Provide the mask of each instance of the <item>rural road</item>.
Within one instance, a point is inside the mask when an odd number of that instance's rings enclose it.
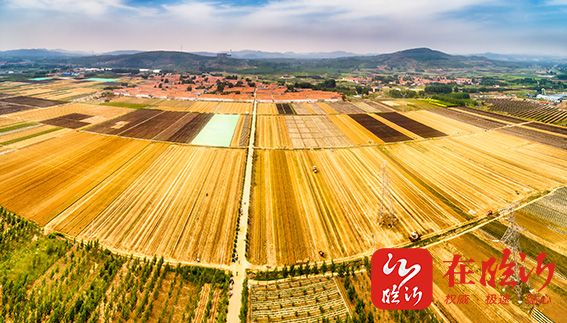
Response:
[[[240,322],[239,316],[242,303],[243,284],[246,277],[246,271],[250,265],[246,258],[246,242],[248,227],[248,222],[250,206],[250,200],[252,184],[254,150],[256,127],[256,118],[257,108],[256,93],[254,93],[254,99],[252,115],[250,137],[247,155],[244,181],[241,205],[241,214],[239,218],[239,228],[237,239],[237,246],[236,248],[238,260],[232,266],[232,273],[234,281],[232,292],[229,300],[227,322]]]

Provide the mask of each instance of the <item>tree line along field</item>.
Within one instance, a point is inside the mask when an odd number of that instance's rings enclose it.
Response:
[[[76,322],[136,321],[169,322],[192,321],[199,322],[225,322],[228,300],[229,274],[219,270],[166,264],[162,258],[142,259],[115,255],[94,242],[83,243],[67,240],[55,234],[44,236],[39,227],[0,207],[0,235],[2,246],[0,253],[0,319],[4,321],[49,322],[71,321]]]
[[[441,231],[470,219],[483,217],[490,211],[495,211],[517,200],[526,199],[544,190],[564,185],[567,179],[567,155],[565,150],[494,132],[485,132],[469,136],[394,144],[381,147],[316,150],[260,150],[256,152],[256,159],[250,221],[250,242],[249,257],[252,263],[276,265],[307,261],[320,261],[343,258],[371,251],[380,246],[390,246],[407,241],[407,233],[414,231],[424,234]],[[382,202],[382,166],[386,161],[394,212],[399,222],[391,229],[378,225],[380,206]],[[319,255],[319,251],[325,252],[325,259]],[[313,172],[313,165],[319,171]]]
[[[350,310],[351,317],[355,320],[362,322],[439,322],[444,321],[437,311],[432,309],[435,305],[431,306],[424,310],[410,310],[406,311],[388,310],[380,310],[373,305],[371,298],[371,284],[369,270],[359,271],[348,271],[341,273],[335,277],[338,285]]]
[[[279,275],[273,276],[271,280],[254,280],[247,283],[248,288],[244,294],[245,300],[245,311],[241,311],[241,319],[247,318],[247,322],[375,322],[379,321],[394,322],[440,322],[445,318],[434,303],[429,309],[417,311],[389,311],[377,309],[371,301],[370,263],[368,257],[363,260],[347,264],[343,263],[339,264],[329,263],[319,266],[291,267],[284,269],[284,278]]]
[[[308,321],[315,322],[324,320],[345,320],[349,315],[349,310],[340,290],[334,278],[326,276],[315,276],[306,278],[293,278],[269,282],[258,281],[250,284],[249,291],[249,320],[253,322],[303,322]]]
[[[189,262],[203,261],[208,263],[227,264],[230,260],[234,236],[225,233],[235,231],[245,150],[179,146],[77,132],[71,132],[59,137],[0,156],[0,177],[3,184],[0,190],[0,199],[4,206],[47,228],[81,239],[99,240],[106,246],[118,251],[150,256],[157,253],[168,259]]]

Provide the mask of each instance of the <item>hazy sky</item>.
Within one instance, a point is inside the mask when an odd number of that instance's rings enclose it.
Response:
[[[428,47],[454,53],[477,53],[488,52],[555,55],[567,56],[567,0],[291,0],[248,0],[244,1],[226,0],[197,1],[193,0],[0,0],[0,50],[20,48],[56,48],[98,52],[122,49],[154,50],[219,51],[248,49],[307,52],[340,50],[361,53],[380,53],[416,47]]]

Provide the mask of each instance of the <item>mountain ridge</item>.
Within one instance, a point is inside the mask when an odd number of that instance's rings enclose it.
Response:
[[[142,52],[130,51],[122,54],[120,50],[99,55],[81,56],[62,53],[49,55],[49,50],[36,50],[33,54],[22,58],[25,64],[27,59],[35,64],[41,64],[72,67],[81,66],[88,67],[135,68],[151,68],[156,69],[199,72],[212,71],[242,72],[251,73],[320,72],[330,71],[345,72],[361,69],[370,69],[379,68],[389,70],[403,70],[407,71],[433,69],[456,69],[482,67],[514,67],[523,66],[522,62],[498,61],[479,56],[452,55],[433,49],[423,47],[410,49],[384,54],[361,56],[352,56],[328,58],[261,58],[249,59],[223,56],[201,55],[194,53],[174,51],[146,51]],[[0,57],[5,53],[0,51]],[[15,56],[12,50],[11,55]]]

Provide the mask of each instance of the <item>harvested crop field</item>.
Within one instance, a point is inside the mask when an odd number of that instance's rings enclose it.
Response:
[[[130,96],[117,96],[112,99],[111,103],[116,102],[133,104],[143,106],[158,106],[162,101],[163,103],[164,99],[154,98],[141,98]],[[188,105],[192,102],[190,101],[179,100],[179,102],[183,102],[183,104]]]
[[[148,109],[141,109],[129,113],[118,118],[101,123],[90,128],[87,130],[97,133],[110,134],[128,137],[183,143],[192,143],[199,135],[203,131],[209,127],[209,129],[193,144],[204,145],[225,146],[227,147],[231,145],[232,139],[240,117],[237,115],[215,115],[206,113],[198,113],[175,111],[167,111]],[[227,119],[229,121],[217,123],[218,121]],[[221,132],[226,132],[224,136],[219,136]],[[225,125],[231,129],[225,129]],[[218,129],[220,124],[222,129]],[[209,139],[214,141],[209,142]]]
[[[65,103],[64,101],[60,101],[44,99],[26,96],[16,96],[14,97],[9,97],[0,99],[0,102],[4,102],[11,103],[19,105],[25,105],[33,107],[38,107],[43,108],[61,104]]]
[[[192,107],[192,111],[205,113],[226,114],[248,114],[252,112],[253,107],[252,103],[240,102],[221,102],[215,103],[211,109],[205,110],[201,110],[196,108],[205,102],[196,102]]]
[[[3,184],[0,188],[0,200],[2,205],[41,225],[45,225],[52,219],[104,179],[122,166],[130,156],[137,154],[147,143],[115,137],[103,137],[81,133],[69,133],[64,136],[46,141],[38,145],[33,145],[16,152],[0,156],[0,180]]]
[[[366,113],[383,112],[388,112],[391,110],[383,111],[383,109],[376,108],[370,101],[355,101],[351,103],[363,111],[362,113]]]
[[[476,109],[465,107],[454,107],[453,110],[457,110],[473,114],[475,114],[502,122],[514,124],[522,123],[526,121],[525,120],[492,112]]]
[[[363,126],[352,118],[347,115],[329,115],[327,116],[345,135],[355,145],[364,145],[380,143],[384,142]]]
[[[212,114],[200,114],[190,113],[190,120],[179,128],[167,141],[182,143],[188,143],[192,141],[213,116]]]
[[[497,130],[500,132],[512,135],[533,141],[563,149],[567,149],[567,136],[557,135],[552,134],[525,127],[511,127],[499,129]]]
[[[12,114],[11,113],[10,118],[25,121],[36,121],[40,122],[44,120],[56,118],[71,114],[77,113],[92,116],[92,118],[81,120],[90,124],[102,122],[125,114],[133,110],[128,109],[80,103],[70,103],[66,104],[60,105],[47,108],[35,109]]]
[[[257,110],[258,115],[295,115],[293,114],[302,115],[314,115],[335,114],[339,113],[330,106],[331,103],[319,102],[295,102],[293,103],[259,103]]]
[[[278,110],[275,103],[258,103],[257,106],[257,114],[260,115],[274,115],[278,114]]]
[[[325,114],[325,111],[318,106],[317,104],[313,103],[293,103],[293,108],[298,115],[306,115],[321,114]]]
[[[60,80],[52,80],[44,82],[29,82],[25,83],[19,82],[3,82],[0,85],[0,91],[4,92],[13,96],[28,97],[32,97],[36,99],[44,99],[49,101],[33,100],[29,101],[32,106],[43,107],[46,102],[53,101],[69,101],[89,95],[101,90],[102,88],[99,83],[91,82],[78,82],[74,80],[68,80],[62,79]]]
[[[285,119],[290,138],[293,148],[304,148],[327,147],[339,147],[352,146],[352,145],[344,134],[325,116],[286,116]]]
[[[484,118],[478,115],[463,112],[444,108],[443,108],[429,110],[432,112],[449,118],[450,118],[466,123],[470,124],[483,129],[493,129],[501,127],[507,125],[503,122],[501,122]]]
[[[62,128],[51,126],[47,126],[45,131],[33,132],[26,136],[18,136],[12,140],[7,142],[2,143],[2,148],[10,153],[16,150],[22,149],[26,147],[36,145],[42,142],[50,140],[64,136],[68,133],[73,131],[72,129]]]
[[[162,110],[182,111],[203,113],[226,114],[248,114],[252,112],[253,103],[245,102],[226,102],[204,101],[194,101],[172,100],[163,100],[157,104],[157,107]]]
[[[379,116],[400,126],[424,138],[430,138],[446,136],[447,135],[437,130],[416,121],[396,112],[385,112],[383,113],[378,113]]]
[[[441,114],[425,110],[419,110],[403,113],[408,117],[430,127],[438,130],[451,136],[454,135],[466,135],[484,131],[484,129],[465,122],[450,117],[444,116]]]
[[[531,122],[524,125],[526,127],[533,128],[550,132],[563,135],[567,135],[567,129],[566,127],[554,126],[552,125],[535,122]]]
[[[296,114],[295,110],[294,110],[292,105],[289,103],[277,103],[276,106],[279,114],[284,115],[292,115]]]
[[[94,132],[108,134],[119,134],[127,131],[131,128],[135,127],[140,124],[145,123],[150,119],[162,113],[162,111],[158,110],[145,109],[143,110],[136,110],[120,117],[94,126],[88,129]]]
[[[210,263],[225,264],[230,261],[234,236],[226,233],[235,231],[245,157],[245,150],[179,146],[71,131],[62,136],[0,156],[0,200],[2,205],[43,226],[81,239],[96,240],[115,250],[134,253],[150,257],[157,254],[169,259],[193,262],[200,260]]]
[[[290,148],[292,144],[284,117],[280,116],[258,116],[256,128],[257,128],[256,139],[255,143],[258,148]]]
[[[362,114],[369,111],[360,108],[353,104],[348,102],[329,102],[328,104],[335,110],[340,114]]]
[[[240,116],[238,125],[237,125],[235,133],[231,145],[233,147],[246,147],[249,145],[251,128],[251,116],[247,115],[243,115],[245,116]]]
[[[256,157],[250,231],[251,237],[249,257],[254,264],[288,264],[306,260],[317,261],[326,260],[317,253],[322,250],[328,259],[336,259],[361,253],[376,248],[376,241],[381,241],[381,245],[390,245],[404,240],[407,233],[414,230],[426,233],[462,222],[464,218],[414,179],[412,175],[392,166],[387,166],[393,192],[393,207],[400,221],[394,230],[381,227],[378,222],[381,199],[381,168],[387,157],[376,148],[352,148],[354,149],[278,151],[274,150],[258,151]],[[313,165],[318,168],[317,174],[312,171]]]
[[[78,113],[70,114],[55,118],[42,121],[42,123],[55,126],[67,128],[76,129],[81,128],[90,124],[86,122],[82,121],[82,120],[91,118],[93,116]]]
[[[10,114],[22,111],[33,109],[33,107],[24,105],[14,104],[0,101],[0,115],[3,115]]]
[[[381,241],[381,245],[391,245],[403,241],[407,232],[416,231],[426,233],[443,229],[467,219],[485,216],[489,210],[498,210],[514,201],[563,184],[567,181],[567,151],[510,136],[491,132],[471,136],[394,144],[378,148],[356,148],[309,151],[258,151],[252,203],[250,256],[253,263],[286,264],[307,260],[316,261],[324,260],[316,253],[320,250],[335,259],[361,253],[375,247],[371,241]],[[381,203],[381,165],[387,161],[394,208],[400,222],[393,231],[377,225],[378,211]],[[317,167],[318,173],[312,171],[313,165]]]
[[[354,145],[348,139],[332,121],[328,117],[323,115],[319,116],[312,115],[306,116],[294,115],[296,116],[259,116],[257,120],[257,146],[261,148],[309,148],[342,147]]]
[[[369,115],[365,114],[352,114],[348,115],[357,122],[375,135],[381,140],[387,143],[390,142],[397,142],[402,141],[411,140],[412,138],[390,127]]]
[[[363,103],[372,107],[379,112],[389,112],[393,111],[393,109],[387,105],[380,102],[373,101],[369,100],[364,100]]]
[[[149,256],[157,254],[169,259],[191,262],[203,261],[208,263],[227,264],[230,260],[234,237],[231,233],[235,231],[245,154],[244,150],[207,148],[169,145],[160,143],[154,143],[130,159],[125,165],[71,205],[54,220],[48,227],[80,238],[99,241],[112,249]]]
[[[4,132],[0,132],[0,145],[8,145],[13,143],[31,138],[47,133],[57,130],[57,128],[52,126],[46,125],[31,125],[26,127],[20,128],[16,130]]]
[[[159,135],[169,127],[184,116],[185,114],[182,112],[165,111],[154,115],[148,115],[147,119],[134,125],[135,121],[134,120],[128,124],[132,126],[119,133],[120,136],[147,139],[152,139]],[[139,113],[133,112],[130,114],[145,115],[144,113]],[[155,111],[153,110],[145,110],[148,111]]]
[[[567,151],[531,142],[511,136],[495,133],[482,133],[474,136],[448,138],[432,141],[413,142],[402,145],[391,145],[386,147],[386,152],[398,166],[414,174],[434,190],[440,193],[458,208],[474,216],[483,215],[489,210],[501,208],[514,201],[547,189],[556,187],[567,181]]]

